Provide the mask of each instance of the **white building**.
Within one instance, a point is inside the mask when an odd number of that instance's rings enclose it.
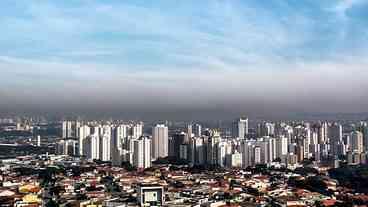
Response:
[[[242,167],[242,154],[237,152],[234,153],[229,156],[230,158],[228,167],[234,168],[238,168]]]
[[[153,127],[152,134],[152,158],[154,159],[163,158],[168,156],[168,127],[164,125],[155,125],[157,126]]]
[[[243,140],[240,144],[240,151],[242,155],[242,168],[245,168],[251,165],[251,153],[252,145],[250,141],[247,141]]]
[[[254,149],[254,163],[252,164],[261,164],[262,160],[261,159],[261,147],[257,146],[255,146]]]
[[[200,124],[194,124],[193,128],[193,132],[195,137],[200,137],[202,133],[202,128]]]
[[[232,136],[236,138],[245,138],[248,134],[248,118],[240,118],[236,120],[233,123]]]
[[[332,155],[336,155],[338,153],[335,151],[337,148],[337,144],[342,142],[343,132],[342,125],[335,123],[328,128],[328,137],[331,148],[330,150]]]
[[[90,127],[86,125],[84,125],[78,128],[78,137],[79,151],[79,155],[85,155],[84,152],[83,146],[84,144],[84,139],[86,139],[86,137],[90,135]]]
[[[151,141],[149,138],[145,137],[140,137],[142,138],[133,141],[134,143],[133,163],[132,163],[135,167],[143,169],[151,167]]]
[[[363,140],[363,133],[359,131],[355,131],[351,133],[352,149],[353,152],[362,153],[364,151]]]
[[[111,154],[112,164],[115,166],[120,166],[122,162],[124,159],[124,155],[126,152],[128,144],[128,132],[129,126],[127,125],[122,124],[113,128],[111,146]]]
[[[71,138],[72,136],[72,121],[63,121],[62,124],[62,138]]]
[[[277,143],[275,138],[271,138],[271,137],[265,140],[268,142],[268,157],[267,162],[271,162],[275,160],[277,157]]]
[[[218,158],[217,156],[218,161],[217,159],[217,164],[222,167],[225,167],[226,163],[227,151],[228,144],[225,142],[221,142],[219,143],[218,144],[218,149],[217,147],[218,153],[217,151]]]
[[[101,150],[100,153],[101,156],[100,157],[102,161],[110,161],[112,156],[111,149],[112,149],[111,142],[111,135],[107,134],[103,134],[101,138],[100,143],[101,148],[99,149]]]
[[[194,143],[193,145],[194,149],[193,148],[194,154],[193,152],[194,158],[194,163],[197,165],[201,165],[205,164],[206,161],[204,155],[205,155],[205,151],[204,140],[202,137],[198,137],[193,139]]]
[[[137,197],[139,205],[143,207],[144,206],[163,206],[165,201],[164,198],[164,187],[159,185],[147,184],[141,184],[138,186],[137,193]]]
[[[57,143],[57,154],[65,155],[74,156],[78,154],[77,145],[77,141],[73,140],[62,140]]]
[[[126,148],[127,144],[128,131],[129,127],[130,126],[126,125],[123,124],[116,127],[116,129],[115,134],[116,132],[117,145],[118,149],[121,149]]]
[[[98,134],[94,134],[87,136],[85,140],[84,141],[84,150],[85,154],[88,159],[100,159],[100,138]]]
[[[135,123],[131,128],[131,135],[132,137],[138,139],[136,138],[140,138],[143,134],[143,123],[141,122],[137,123]]]
[[[288,138],[283,136],[280,137],[276,139],[277,144],[276,153],[278,158],[281,158],[287,155],[288,153]]]
[[[39,134],[37,137],[37,146],[40,147],[41,145],[41,136]]]

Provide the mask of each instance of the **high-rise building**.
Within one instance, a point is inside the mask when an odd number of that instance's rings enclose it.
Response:
[[[363,144],[363,133],[359,131],[353,131],[351,134],[352,147],[352,151],[354,152],[361,153],[364,151]]]
[[[62,133],[62,138],[65,138],[63,139],[67,138],[67,123],[68,122],[64,121],[62,123],[62,129],[61,127]]]
[[[207,160],[207,164],[212,165],[219,165],[218,160],[219,160],[219,156],[218,151],[219,144],[222,140],[221,135],[220,137],[220,132],[216,130],[212,130],[210,134],[212,135],[208,138],[208,140],[206,144]]]
[[[271,138],[271,137],[267,139],[266,142],[268,142],[268,162],[273,162],[277,157],[277,143],[275,138]]]
[[[70,140],[62,140],[57,143],[57,154],[65,155],[74,156],[78,154],[77,146],[77,142],[78,141],[69,139]]]
[[[176,133],[172,135],[170,149],[169,148],[170,156],[176,157],[178,159],[180,156],[180,147],[182,144],[186,144],[187,134],[186,135],[183,131],[182,133]],[[189,144],[189,141],[188,142]]]
[[[98,134],[92,134],[88,136],[87,136],[85,140],[84,139],[84,144],[85,154],[88,159],[100,159],[100,138]]]
[[[79,155],[85,155],[83,146],[84,140],[86,137],[90,135],[90,127],[86,125],[84,125],[78,128],[78,137],[79,151]]]
[[[37,137],[37,146],[40,147],[41,145],[41,136],[39,134]]]
[[[189,158],[188,154],[189,150],[188,149],[189,144],[184,144],[180,145],[180,147],[179,151],[180,151],[179,155],[179,159],[188,160],[188,156]]]
[[[77,138],[78,137],[79,129],[81,125],[81,122],[77,120],[73,123],[75,124],[72,126],[72,136],[73,138]]]
[[[276,142],[277,145],[276,152],[278,158],[282,158],[288,154],[288,138],[283,136],[278,138],[277,137]]]
[[[194,124],[193,131],[195,137],[200,137],[202,134],[202,128],[200,124]]]
[[[297,156],[298,162],[299,162],[303,161],[305,157],[304,153],[305,151],[304,152],[304,147],[301,145],[297,145],[295,151]]]
[[[127,125],[122,124],[122,125],[117,126],[115,131],[116,135],[115,136],[117,140],[116,141],[116,142],[118,149],[122,149],[126,148],[128,143],[127,142],[128,132],[129,126]]]
[[[367,151],[368,151],[368,126],[367,122],[364,122],[362,128],[363,136],[363,140],[364,150]]]
[[[72,121],[63,121],[62,124],[62,138],[72,138],[73,130],[72,125]]]
[[[186,132],[187,135],[184,141],[185,144],[189,143],[190,138],[192,138],[193,134],[193,125],[192,124],[188,124],[187,127],[187,134]]]
[[[245,168],[251,165],[251,149],[252,145],[251,147],[251,142],[243,140],[240,144],[240,151],[242,155],[242,168]]]
[[[347,147],[344,142],[342,142],[337,145],[337,149],[335,150],[337,154],[336,155],[338,156],[342,155],[346,155],[347,151]]]
[[[159,158],[164,158],[168,156],[168,144],[169,146],[168,139],[168,127],[164,125],[159,124],[152,128],[152,158],[155,160]]]
[[[104,125],[100,131],[100,159],[104,161],[110,161],[112,157],[112,153],[114,150],[113,139],[112,137],[113,133],[112,127],[109,125]]]
[[[131,128],[131,137],[136,138],[134,139],[140,138],[143,134],[143,123],[141,122],[137,122],[139,123],[135,123]]]
[[[233,122],[232,132],[232,136],[238,138],[246,138],[246,137],[248,134],[248,118],[239,118]]]
[[[228,167],[234,168],[238,168],[242,167],[242,154],[238,152],[236,152],[227,156],[229,157]]]
[[[342,133],[343,129],[341,124],[335,123],[333,123],[333,125],[332,123],[330,127],[329,125],[328,132],[328,136],[330,139],[334,139],[335,140],[340,141],[340,140],[342,137]]]
[[[134,140],[134,145],[133,162],[133,166],[136,166],[134,167],[142,169],[149,168],[151,165],[151,141],[149,138],[145,137],[141,137],[140,139]]]
[[[254,158],[253,163],[256,164],[260,164],[261,162],[261,147],[257,146],[255,147],[254,148],[254,156],[253,156]]]
[[[193,143],[191,146],[193,147],[192,160],[193,164],[198,165],[204,165],[206,161],[206,152],[204,140],[202,137],[196,137],[193,139]]]
[[[275,125],[272,123],[266,122],[264,122],[257,125],[257,135],[258,137],[269,136],[274,136],[275,134]]]
[[[319,128],[318,131],[318,140],[319,144],[323,144],[327,143],[328,139],[328,124],[327,122],[323,122]]]
[[[115,166],[120,166],[123,160],[124,152],[125,154],[128,148],[128,132],[129,126],[127,125],[122,124],[113,128],[112,133],[111,151],[112,157],[112,164]]]
[[[226,163],[227,149],[227,143],[225,142],[220,142],[219,144],[218,142],[217,151],[217,164],[222,167],[225,167]]]
[[[342,125],[341,125],[337,123],[333,123],[328,129],[328,135],[329,141],[331,148],[331,154],[336,156],[337,152],[335,152],[335,149],[337,149],[336,145],[342,142],[343,132]]]
[[[110,161],[111,159],[111,136],[107,135],[109,134],[103,134],[105,135],[101,136],[100,145],[101,146],[100,151],[100,156],[102,161]]]

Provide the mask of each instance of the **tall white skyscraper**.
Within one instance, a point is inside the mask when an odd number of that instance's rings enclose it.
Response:
[[[287,155],[288,153],[288,138],[283,136],[282,136],[276,139],[277,146],[276,149],[276,153],[278,158],[281,158]]]
[[[69,139],[70,140],[62,140],[57,143],[57,153],[59,154],[73,156],[77,155],[77,141]]]
[[[67,138],[67,121],[63,121],[62,124],[62,138],[65,138],[63,139]]]
[[[255,147],[254,148],[254,157],[253,155],[254,159],[254,164],[260,164],[261,162],[261,147],[257,146]]]
[[[269,138],[266,140],[268,143],[268,162],[270,162],[274,161],[277,157],[277,148],[276,139],[274,138]]]
[[[122,149],[126,147],[127,143],[128,132],[129,126],[127,125],[121,124],[123,125],[120,125],[116,127],[116,132],[115,130],[116,134],[117,144],[118,149]]]
[[[221,135],[220,137],[220,132],[216,130],[212,130],[210,133],[211,135],[208,140],[207,143],[206,149],[207,151],[207,163],[211,165],[215,165],[219,164],[218,161],[219,160],[218,157],[218,145],[222,140]]]
[[[40,148],[41,144],[41,136],[39,134],[37,137],[37,146],[39,146]]]
[[[323,122],[319,128],[318,131],[318,136],[319,144],[323,144],[327,142],[328,140],[328,124],[327,122]]]
[[[62,124],[62,138],[71,138],[73,133],[72,125],[72,121],[63,121]]]
[[[342,141],[342,137],[343,131],[342,126],[339,124],[335,123],[331,125],[328,129],[328,136],[330,140],[330,144],[331,143],[341,142]]]
[[[143,169],[148,168],[151,166],[151,141],[149,138],[145,137],[140,137],[142,138],[133,141],[134,145],[133,162],[133,166],[134,166],[139,169],[139,168]]]
[[[113,165],[118,166],[122,163],[124,155],[127,151],[128,141],[128,132],[129,126],[124,124],[122,124],[113,128],[112,139],[112,144],[111,148],[112,160]]]
[[[364,150],[367,151],[368,151],[368,124],[367,122],[363,122],[362,124],[363,140]]]
[[[240,144],[240,151],[242,155],[242,167],[245,168],[251,165],[251,159],[250,161],[251,155],[251,143],[247,141],[243,140],[242,140]]]
[[[363,140],[363,133],[359,131],[355,131],[351,133],[352,149],[353,152],[362,153],[364,151]]]
[[[226,142],[220,142],[219,144],[218,142],[217,153],[217,164],[222,167],[225,167],[226,163],[226,157],[228,153],[228,151],[227,153],[228,143]]]
[[[154,159],[163,158],[168,156],[168,127],[164,125],[155,125],[157,126],[153,127],[152,134],[152,158]]]
[[[192,124],[188,124],[187,127],[187,133],[184,143],[186,143],[186,144],[190,142],[188,141],[192,138],[193,132],[193,125]]]
[[[74,122],[74,126],[72,128],[72,136],[73,138],[77,138],[78,137],[79,129],[81,125],[81,122],[77,120],[77,121]]]
[[[200,124],[194,124],[193,127],[193,132],[195,137],[200,137],[202,133],[202,128]]]
[[[78,137],[79,151],[79,155],[85,155],[83,146],[84,140],[86,137],[90,135],[90,127],[86,125],[84,125],[78,128]]]
[[[111,136],[107,135],[109,134],[104,134],[101,138],[100,142],[101,150],[100,155],[101,153],[101,160],[104,161],[110,161],[111,159],[111,147],[112,149],[111,142]]]
[[[204,139],[201,137],[196,137],[192,139],[191,140],[191,160],[192,164],[197,165],[201,165],[205,164],[205,159],[204,154],[205,156],[205,152],[204,147],[205,149],[204,143]]]
[[[257,125],[257,135],[258,137],[269,136],[274,136],[275,134],[275,125],[274,123],[266,122],[262,122]]]
[[[109,125],[104,125],[100,131],[100,159],[104,161],[110,161],[112,156],[112,153],[110,152],[114,151],[112,141],[113,141],[112,136],[112,127]]]
[[[87,136],[84,141],[84,148],[85,156],[89,159],[100,159],[100,138],[98,134],[92,134],[88,136]]]
[[[330,150],[332,155],[336,155],[337,153],[336,151],[338,143],[340,143],[342,142],[342,138],[343,130],[341,125],[336,123],[335,123],[331,125],[328,130],[328,135],[330,146]]]
[[[232,132],[232,136],[234,137],[241,138],[246,138],[246,137],[248,134],[248,118],[239,118],[233,122]]]
[[[143,123],[141,122],[137,123],[136,123],[132,126],[131,131],[131,135],[132,137],[138,139],[136,138],[140,138],[143,134]]]

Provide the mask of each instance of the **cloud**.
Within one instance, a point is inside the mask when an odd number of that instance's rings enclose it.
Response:
[[[363,1],[365,0],[340,0],[333,9],[336,12],[341,16],[344,17],[346,17],[346,12],[352,8],[352,7],[365,2]]]
[[[48,106],[49,110],[89,108],[96,111],[114,109],[138,111],[143,109],[154,111],[160,110],[221,108],[229,110],[265,113],[275,111],[363,111],[368,99],[364,92],[367,87],[366,57],[368,45],[364,41],[367,37],[364,28],[356,26],[355,21],[363,20],[353,15],[349,21],[335,17],[363,4],[355,0],[330,4],[302,1],[298,3],[271,1],[267,3],[235,1],[186,1],[173,4],[167,1],[159,1],[152,4],[143,4],[124,2],[81,1],[71,6],[61,2],[37,2],[26,1],[19,3],[20,8],[8,8],[11,12],[0,17],[4,33],[0,37],[0,55],[1,87],[4,106],[9,106],[13,103],[22,103],[30,107]]]
[[[364,89],[368,87],[366,80],[368,73],[365,68],[366,62],[350,62],[314,64],[284,65],[289,69],[276,71],[271,67],[260,70],[238,71],[229,71],[225,72],[197,70],[176,72],[175,75],[169,73],[170,69],[159,71],[139,71],[128,73],[105,66],[89,65],[78,65],[58,63],[41,63],[43,62],[21,64],[17,61],[12,64],[13,72],[4,72],[4,77],[23,81],[24,86],[19,83],[9,83],[8,88],[13,88],[12,93],[7,95],[16,94],[16,102],[27,103],[31,106],[45,105],[52,109],[79,108],[90,108],[97,111],[102,110],[116,109],[137,111],[142,110],[182,109],[211,108],[221,106],[232,110],[243,111],[264,110],[270,112],[280,107],[284,112],[290,111],[304,111],[335,112],[346,111],[363,112],[368,99]],[[73,73],[60,71],[53,76],[44,70],[51,65],[55,68],[70,68]],[[31,65],[39,70],[36,74],[34,69],[29,72],[23,71],[22,77],[17,77],[15,71],[21,72],[25,67]],[[0,63],[0,70],[5,66]],[[264,107],[259,109],[260,103]]]

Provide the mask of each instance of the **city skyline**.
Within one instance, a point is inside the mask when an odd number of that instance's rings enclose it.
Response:
[[[357,113],[366,112],[368,76],[366,55],[368,55],[367,0],[311,1],[270,1],[266,3],[257,1],[187,1],[183,2],[159,1],[152,2],[134,1],[78,1],[74,2],[26,1],[2,1],[0,20],[3,30],[0,40],[0,68],[1,72],[0,83],[0,111],[58,113],[78,111],[85,114],[151,114],[151,118],[161,113],[166,113],[168,118],[190,114],[196,118],[213,119],[215,111],[218,117],[232,117],[236,114],[279,116],[292,113]]]
[[[60,120],[56,122],[25,117],[4,118],[0,119],[0,164],[1,174],[0,181],[2,185],[0,203],[14,206],[35,205],[57,206],[63,204],[85,207],[92,206],[192,206],[196,205],[231,206],[254,206],[258,205],[287,206],[355,206],[350,204],[367,204],[368,139],[368,121],[326,121],[322,120],[308,121],[259,121],[255,126],[248,128],[248,122],[256,121],[240,115],[226,126],[219,128],[196,122],[173,125],[169,122],[154,125],[140,121],[107,120]]]
[[[70,0],[66,1],[34,0],[1,0],[0,7],[0,206],[93,207],[153,206],[172,207],[234,207],[238,206],[307,207],[331,207],[368,206],[368,0],[178,0]]]

